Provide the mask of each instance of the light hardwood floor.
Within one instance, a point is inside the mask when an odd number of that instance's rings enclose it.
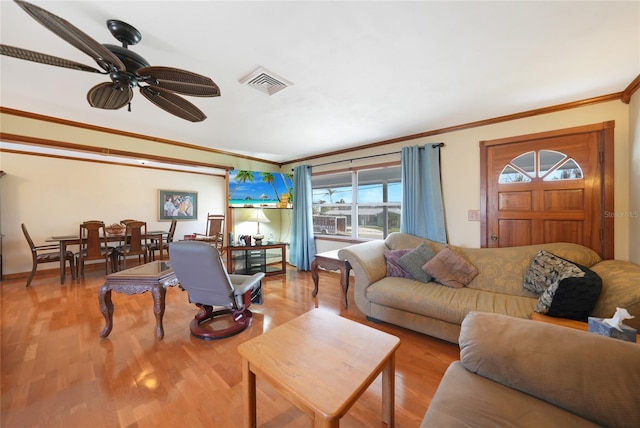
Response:
[[[104,279],[101,270],[88,270],[85,279],[78,283],[67,278],[66,284],[60,286],[58,276],[49,272],[38,273],[29,288],[24,287],[26,278],[1,281],[1,426],[5,428],[48,427],[240,427],[242,420],[242,379],[240,358],[236,348],[239,344],[313,308],[320,308],[398,336],[402,342],[396,354],[396,426],[400,428],[418,427],[442,375],[450,363],[460,356],[456,345],[387,324],[371,324],[357,308],[350,289],[348,310],[343,308],[338,273],[320,272],[320,294],[312,299],[313,283],[309,272],[298,272],[289,265],[287,275],[269,277],[264,281],[265,301],[263,305],[252,305],[253,325],[243,333],[223,340],[205,341],[190,337],[188,324],[198,309],[187,302],[187,294],[176,287],[168,289],[164,321],[165,339],[158,342],[154,333],[155,321],[150,294],[132,296],[114,293],[114,327],[108,339],[100,339],[99,334],[105,323],[98,307],[97,293]],[[258,378],[257,414],[259,427],[311,427],[313,421]],[[381,420],[381,381],[379,376],[342,420],[341,427],[385,427]]]

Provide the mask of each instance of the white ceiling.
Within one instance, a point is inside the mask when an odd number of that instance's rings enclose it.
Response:
[[[114,18],[128,22],[142,32],[142,41],[131,48],[153,65],[171,66],[209,76],[222,88],[220,98],[187,97],[209,117],[202,123],[187,122],[158,109],[136,91],[130,112],[125,108],[114,112],[89,107],[85,92],[108,77],[50,66],[0,56],[0,104],[5,107],[212,148],[277,162],[281,162],[451,126],[623,91],[640,72],[640,1],[537,1],[525,2],[445,1],[55,1],[33,0],[35,4],[63,18],[102,43],[119,44],[106,29],[105,20]],[[0,2],[0,43],[46,53],[94,66],[93,60],[41,26],[12,1]],[[271,96],[238,82],[260,65],[294,84]]]

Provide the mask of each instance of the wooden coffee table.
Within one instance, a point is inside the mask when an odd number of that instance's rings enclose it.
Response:
[[[244,407],[244,427],[256,427],[256,375],[265,380],[293,404],[313,419],[315,427],[338,427],[340,419],[378,376],[382,372],[382,420],[391,428],[394,424],[395,353],[400,343],[399,338],[320,309],[315,309],[242,344],[237,348],[243,359]]]
[[[106,324],[100,334],[100,338],[106,338],[112,330],[114,306],[111,299],[111,291],[130,295],[150,292],[153,298],[153,309],[156,320],[156,336],[161,340],[164,335],[162,320],[165,309],[165,303],[166,287],[178,285],[179,283],[173,271],[167,262],[156,261],[107,275],[104,285],[100,288],[98,296],[100,310],[105,318]]]

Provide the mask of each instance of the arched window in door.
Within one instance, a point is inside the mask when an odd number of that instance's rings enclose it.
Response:
[[[545,181],[564,180],[583,179],[583,172],[581,167],[576,161],[565,154],[557,151],[549,150],[542,150],[538,151],[531,151],[523,153],[512,159],[503,169],[499,176],[499,184],[530,182],[536,178]]]

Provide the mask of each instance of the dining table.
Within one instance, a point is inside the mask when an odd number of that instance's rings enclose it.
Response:
[[[60,265],[60,283],[64,285],[66,277],[65,255],[67,250],[67,247],[71,245],[81,245],[82,239],[77,235],[69,235],[51,236],[44,241],[49,242],[58,242],[60,250],[60,256],[61,260]],[[158,241],[158,247],[160,254],[160,259],[163,259],[163,240],[165,236],[168,236],[169,231],[162,231],[149,231],[142,237],[148,239]],[[123,234],[107,234],[106,237],[107,242],[121,242],[127,237]]]

